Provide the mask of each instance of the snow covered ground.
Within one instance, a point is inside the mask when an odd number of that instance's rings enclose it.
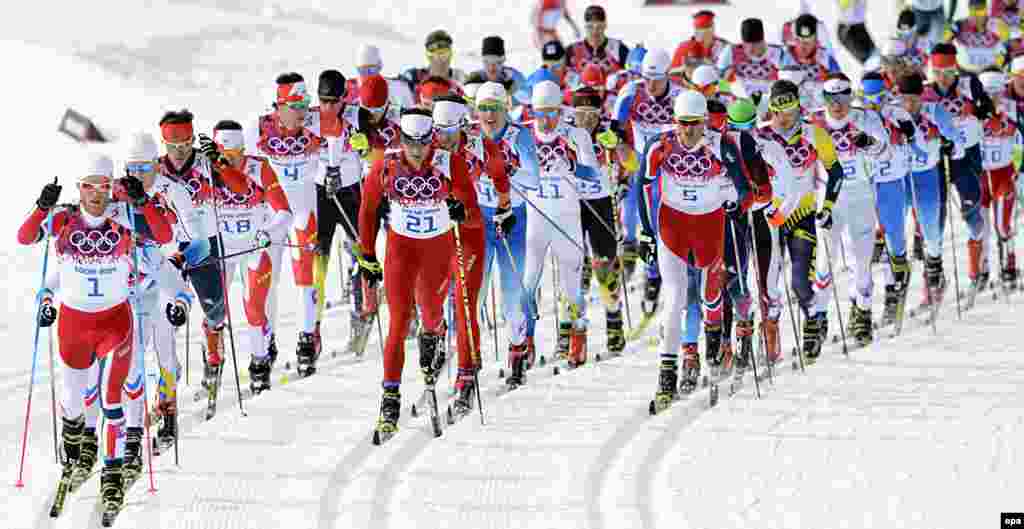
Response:
[[[413,360],[407,363],[401,433],[386,446],[375,449],[368,441],[379,403],[380,360],[375,335],[362,362],[326,355],[319,375],[299,382],[274,374],[274,390],[244,403],[248,417],[239,416],[232,379],[226,379],[217,418],[207,423],[189,398],[197,386],[198,310],[192,314],[192,385],[182,388],[181,466],[169,454],[154,460],[156,494],[141,479],[131,491],[117,527],[375,527],[586,527],[590,528],[655,527],[978,527],[1002,511],[1021,510],[1019,480],[1024,464],[1019,441],[1024,421],[1024,361],[1015,331],[1022,318],[1018,306],[985,298],[959,322],[950,296],[935,335],[917,319],[898,340],[881,341],[844,359],[833,344],[805,375],[784,369],[757,401],[750,378],[741,393],[708,411],[706,389],[654,419],[646,413],[657,379],[656,354],[643,339],[631,345],[624,356],[553,377],[549,369],[534,370],[528,387],[498,398],[497,365],[489,362],[482,374],[486,426],[474,414],[432,440],[425,418],[411,418],[408,404],[419,395]],[[0,248],[6,266],[0,322],[8,357],[0,375],[0,471],[9,481],[0,503],[3,527],[97,527],[98,479],[86,483],[56,522],[46,516],[58,469],[53,461],[45,335],[33,397],[25,488],[15,489],[31,360],[33,294],[38,285],[41,249],[14,246],[14,230],[46,179],[60,174],[69,199],[80,148],[54,132],[65,106],[75,106],[118,132],[154,127],[163,108],[188,106],[204,128],[227,116],[245,121],[263,108],[274,75],[296,69],[312,80],[324,66],[349,73],[357,45],[368,40],[381,45],[388,74],[422,61],[422,38],[431,28],[447,27],[455,37],[456,65],[472,70],[481,37],[497,32],[507,39],[510,63],[531,71],[539,62],[526,31],[527,6],[489,2],[377,3],[369,9],[318,1],[175,0],[92,4],[40,0],[16,6],[0,23],[9,78],[0,89],[9,106],[2,142],[17,159],[4,191],[11,204],[0,216],[9,243]],[[688,33],[690,8],[636,8],[637,1],[608,1],[611,35],[671,48]],[[796,11],[797,0],[770,5],[742,0],[718,9],[720,33],[735,40],[740,18],[757,14],[771,29]],[[294,359],[295,298],[286,266],[281,311],[281,362]],[[331,309],[324,325],[326,351],[341,348],[347,335],[347,308]],[[895,13],[891,3],[872,0],[869,18],[877,32],[888,28]],[[603,316],[592,310],[591,350],[604,344]],[[830,3],[813,7],[834,28],[835,7]],[[539,324],[541,343],[552,347],[551,319]],[[328,284],[328,300],[337,298],[338,283]],[[783,322],[785,343],[793,343],[788,320]],[[570,2],[578,18],[587,2]],[[482,351],[493,359],[489,332]],[[919,298],[916,274],[910,305]]]

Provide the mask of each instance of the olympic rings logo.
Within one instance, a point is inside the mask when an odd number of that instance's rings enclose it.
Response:
[[[310,143],[310,139],[306,136],[292,137],[275,137],[267,138],[266,145],[275,155],[297,155],[305,153]]]
[[[648,124],[665,124],[673,122],[671,109],[666,105],[644,100],[637,104],[634,108],[634,115],[641,123]]]
[[[437,193],[442,187],[441,179],[437,175],[432,175],[428,177],[415,176],[411,177],[405,176],[401,176],[395,179],[393,183],[394,190],[403,198],[407,200],[427,200],[435,197]]]
[[[104,231],[94,230],[85,231],[77,230],[70,234],[69,239],[70,244],[76,248],[80,254],[87,255],[95,254],[98,255],[110,255],[117,247],[121,241],[121,235],[117,231],[111,230]]]
[[[810,146],[806,143],[802,142],[799,146],[786,145],[785,149],[785,153],[792,167],[797,168],[804,168],[811,160],[814,153]]]
[[[698,178],[703,178],[713,169],[713,162],[705,152],[698,156],[692,153],[681,154],[673,153],[667,157],[666,163],[673,171],[677,175]]]

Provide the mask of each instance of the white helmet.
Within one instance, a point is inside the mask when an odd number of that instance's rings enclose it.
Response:
[[[680,93],[676,98],[674,102],[674,115],[676,119],[685,118],[707,118],[707,101],[704,95],[699,92],[692,90],[687,90]]]
[[[987,71],[979,74],[979,79],[985,90],[985,91],[991,95],[997,95],[1004,90],[1008,82],[1008,78],[1003,72],[995,71]]]
[[[709,65],[704,64],[697,67],[694,71],[691,77],[692,82],[699,87],[705,87],[719,82],[719,75],[717,69]]]
[[[667,75],[670,63],[670,58],[668,52],[663,49],[657,48],[647,50],[641,65],[641,75],[646,78],[661,78]]]
[[[356,65],[357,67],[366,66],[382,66],[382,60],[379,48],[376,45],[364,44],[359,49],[357,54]]]
[[[563,100],[562,93],[558,85],[554,82],[545,80],[538,83],[532,88],[531,105],[535,108],[560,108]]]
[[[433,120],[436,125],[447,127],[453,125],[457,125],[461,123],[467,112],[466,105],[454,101],[444,100],[434,101],[433,110]]]
[[[143,161],[154,160],[159,157],[159,153],[157,145],[153,135],[147,132],[140,131],[127,135],[123,141],[122,150],[122,156],[125,161]]]
[[[474,100],[478,103],[487,100],[492,100],[507,104],[508,100],[508,95],[503,85],[495,82],[486,82],[477,89]]]
[[[113,163],[110,157],[104,154],[97,152],[91,151],[86,154],[86,169],[83,176],[102,176],[113,177]]]

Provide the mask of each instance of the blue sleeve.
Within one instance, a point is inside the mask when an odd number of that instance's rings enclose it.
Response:
[[[957,130],[953,123],[953,117],[941,104],[935,103],[933,113],[941,134],[949,140],[955,142],[959,140],[959,135]]]
[[[517,148],[521,165],[520,174],[523,174],[523,178],[519,180],[520,184],[536,189],[539,185],[539,163],[537,158],[535,142],[533,136],[528,129],[522,128],[517,136]]]

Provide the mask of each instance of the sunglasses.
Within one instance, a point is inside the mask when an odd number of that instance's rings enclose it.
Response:
[[[537,117],[551,119],[556,118],[560,115],[560,110],[556,109],[548,110],[540,110],[534,109],[533,114]]]
[[[154,171],[156,166],[154,162],[150,161],[145,162],[130,162],[125,165],[127,172],[131,175],[141,175],[150,173]]]
[[[705,123],[705,118],[680,118],[676,120],[677,125],[688,128],[689,127],[694,127]]]
[[[433,50],[428,49],[426,53],[428,60],[449,60],[452,56],[452,48],[438,48]]]
[[[375,75],[379,73],[382,67],[374,65],[368,66],[361,66],[357,67],[357,73],[363,77]]]
[[[319,97],[319,101],[321,106],[337,104],[341,102],[340,98],[332,97]]]
[[[483,56],[482,61],[485,66],[502,66],[505,62],[505,57],[497,56]]]
[[[80,190],[85,191],[97,191],[103,193],[108,193],[112,190],[112,186],[111,182],[107,181],[103,183],[96,183],[80,182],[79,185]]]
[[[835,104],[839,104],[843,105],[848,104],[852,101],[852,97],[853,97],[851,93],[833,93],[823,92],[823,98],[826,103],[830,105]]]
[[[476,107],[478,112],[500,112],[505,110],[505,105],[499,102],[485,102],[481,103]]]

